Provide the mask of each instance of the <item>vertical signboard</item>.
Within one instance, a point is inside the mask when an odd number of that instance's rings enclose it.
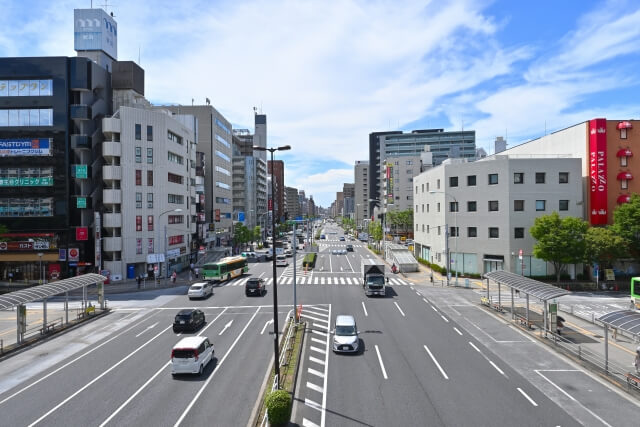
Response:
[[[100,272],[102,266],[101,263],[101,217],[99,212],[94,212],[94,224],[95,230],[94,228],[95,240],[95,254],[94,258],[95,264],[94,264]]]
[[[113,58],[117,59],[117,25],[114,19],[102,9],[74,9],[74,49],[77,51],[103,51]]]
[[[393,167],[391,163],[389,163],[388,162],[386,171],[387,187],[387,193],[388,203],[393,205]]]
[[[600,225],[607,224],[607,191],[606,140],[606,119],[594,119],[589,121],[589,159],[590,193],[590,225]]]
[[[76,227],[76,241],[84,241],[88,240],[88,228],[86,227]]]

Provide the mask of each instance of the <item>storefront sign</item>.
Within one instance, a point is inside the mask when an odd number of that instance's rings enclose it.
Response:
[[[77,165],[73,165],[72,168],[72,176],[79,179],[87,179],[88,177],[88,169],[87,165],[84,165],[81,164]]]
[[[76,241],[84,241],[88,240],[88,228],[86,227],[77,227],[76,230]]]
[[[589,121],[589,161],[590,183],[590,225],[602,225],[607,224],[607,167],[606,144],[607,140],[606,129],[606,119],[594,119]]]
[[[40,250],[44,250],[49,249],[49,241],[35,241],[31,242],[27,241],[10,241],[8,242],[0,242],[0,251],[21,251]]]
[[[87,198],[85,197],[77,197],[76,202],[76,207],[82,209],[88,208],[87,207]]]
[[[79,261],[79,249],[77,248],[69,248],[68,251],[68,260],[71,262],[75,262]]]
[[[180,254],[180,249],[178,248],[174,248],[176,249],[171,249],[167,251],[167,257],[171,259],[172,258],[177,258]]]
[[[5,187],[28,186],[53,186],[53,177],[22,177],[20,178],[0,178],[0,187]]]
[[[0,140],[0,157],[9,156],[51,156],[51,138],[32,139],[26,138],[21,138],[19,139],[10,139]]]
[[[66,261],[67,259],[67,250],[65,249],[59,249],[59,261]]]

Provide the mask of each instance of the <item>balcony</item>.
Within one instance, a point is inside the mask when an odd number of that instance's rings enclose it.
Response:
[[[111,252],[122,251],[122,238],[120,237],[107,237],[103,238],[103,250],[107,252]]]
[[[121,133],[121,120],[117,118],[103,118],[102,121],[102,131],[104,134]]]
[[[120,189],[104,189],[103,192],[103,203],[108,204],[121,204],[122,202],[122,193]]]
[[[122,178],[122,167],[118,166],[104,165],[102,168],[103,180],[121,180]]]
[[[122,214],[118,213],[106,213],[108,214],[104,214],[103,225],[106,228],[121,228],[122,226]]]
[[[71,137],[71,148],[74,149],[91,149],[91,139],[89,135],[72,134]]]
[[[104,141],[102,144],[102,155],[105,157],[121,157],[122,153],[122,146],[120,142],[112,141]]]
[[[70,107],[70,115],[71,119],[76,120],[90,120],[91,118],[92,111],[90,106],[83,104],[71,104]]]

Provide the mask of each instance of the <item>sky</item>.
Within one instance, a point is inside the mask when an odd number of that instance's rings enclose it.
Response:
[[[275,154],[285,162],[285,185],[302,189],[321,206],[328,207],[345,182],[354,182],[354,161],[368,159],[368,134],[378,131],[434,128],[476,130],[476,145],[491,154],[496,136],[505,136],[510,147],[593,118],[638,119],[640,115],[640,5],[637,1],[553,0],[520,1],[456,0],[367,0],[298,1],[290,0],[109,0],[106,10],[114,13],[118,26],[118,60],[136,60],[145,70],[145,97],[155,104],[204,104],[206,98],[237,128],[253,130],[253,108],[267,115],[268,146],[292,145],[290,151]],[[73,56],[73,8],[91,8],[91,0],[0,0],[0,56]],[[104,0],[95,0],[93,7],[104,7]]]

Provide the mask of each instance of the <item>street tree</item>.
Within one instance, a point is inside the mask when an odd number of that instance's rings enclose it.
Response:
[[[625,203],[617,207],[614,211],[614,221],[612,228],[615,233],[625,239],[628,245],[629,255],[635,259],[640,261],[640,195],[633,194],[629,203]]]
[[[587,231],[585,237],[585,261],[590,264],[595,263],[599,264],[601,269],[610,268],[616,260],[625,256],[627,252],[627,241],[615,232],[612,227],[590,227]]]
[[[571,217],[561,218],[557,212],[553,212],[552,214],[539,217],[535,219],[534,224],[530,229],[530,233],[537,241],[534,246],[533,253],[535,257],[551,263],[554,267],[556,275],[556,281],[559,282],[561,274],[569,264],[582,262],[584,260],[585,248],[585,237],[588,227],[588,223],[579,218]]]
[[[378,241],[382,240],[382,227],[380,221],[376,221],[374,222],[369,223],[368,231],[369,235],[374,241]]]

